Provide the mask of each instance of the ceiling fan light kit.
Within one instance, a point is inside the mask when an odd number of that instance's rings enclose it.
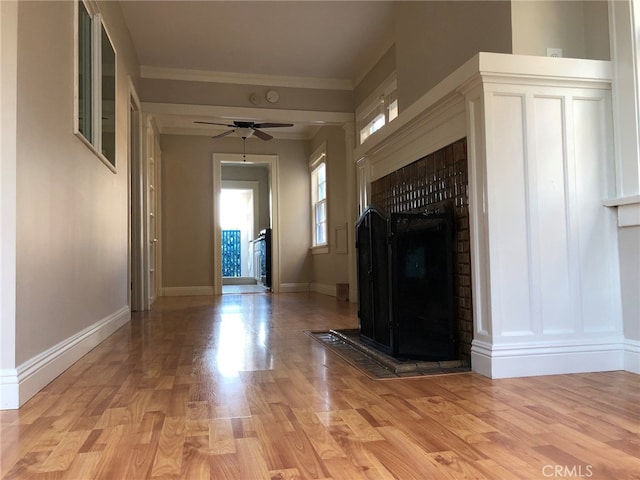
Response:
[[[235,133],[237,133],[240,137],[244,139],[248,138],[252,136],[254,132],[255,131],[248,127],[239,127],[235,129]]]

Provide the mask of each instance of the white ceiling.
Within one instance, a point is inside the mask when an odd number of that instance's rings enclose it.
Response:
[[[331,82],[352,85],[356,84],[393,42],[392,1],[305,1],[135,1],[123,0],[120,5],[143,69],[181,69],[233,74],[273,77],[274,85],[280,84],[277,79],[313,80],[314,85]],[[176,131],[193,126],[193,117],[158,114],[159,122]],[[308,135],[314,130],[301,125],[318,120],[309,118],[307,123],[301,119],[295,122],[296,128],[281,131],[289,135]],[[220,117],[200,115],[199,120],[219,121]],[[261,121],[284,121],[266,114]],[[228,117],[238,116],[232,109],[228,109]],[[267,132],[277,137],[280,132],[275,129]]]

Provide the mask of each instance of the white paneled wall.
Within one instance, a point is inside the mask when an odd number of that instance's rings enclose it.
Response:
[[[479,299],[485,312],[490,312],[492,329],[476,328],[472,360],[481,373],[496,377],[622,369],[622,327],[615,212],[603,206],[603,200],[611,195],[614,185],[614,159],[612,150],[610,89],[593,80],[555,76],[544,79],[522,76],[513,72],[513,78],[487,79],[482,86],[484,116],[474,120],[484,122],[486,149],[484,153],[486,184],[481,196],[486,198],[486,214],[482,219],[489,256],[477,263],[480,269],[486,269],[489,280],[487,296]]]
[[[604,200],[615,195],[615,158],[613,149],[610,62],[600,61],[479,53],[400,115],[378,139],[355,149],[354,158],[361,172],[369,172],[367,183],[424,156],[451,141],[466,135],[468,144],[472,279],[474,310],[473,370],[493,378],[625,369],[616,219],[616,211],[602,205]],[[366,198],[367,185],[360,185],[361,198]]]

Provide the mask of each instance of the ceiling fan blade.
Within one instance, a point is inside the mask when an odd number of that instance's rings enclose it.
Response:
[[[266,128],[285,127],[291,127],[294,125],[290,123],[276,123],[266,122],[264,123],[257,123],[252,126],[255,128]]]
[[[218,125],[230,127],[234,127],[236,125],[231,125],[229,124],[212,122],[202,121],[194,121],[194,123],[203,124],[214,125]]]
[[[230,130],[225,132],[224,132],[215,136],[211,137],[213,139],[221,138],[231,134],[236,130]]]
[[[273,138],[272,136],[262,131],[258,130],[254,127],[253,126],[253,131],[256,137],[257,137],[263,140],[269,140]]]

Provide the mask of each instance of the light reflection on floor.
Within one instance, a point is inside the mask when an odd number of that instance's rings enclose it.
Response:
[[[273,368],[273,356],[269,349],[269,321],[263,301],[253,296],[237,297],[230,296],[222,301],[219,320],[214,327],[214,341],[217,346],[214,368],[226,378],[237,377],[239,372],[245,371],[266,370]]]
[[[257,285],[222,285],[222,294],[240,294],[263,293],[268,293],[269,291],[267,288],[261,285]]]

